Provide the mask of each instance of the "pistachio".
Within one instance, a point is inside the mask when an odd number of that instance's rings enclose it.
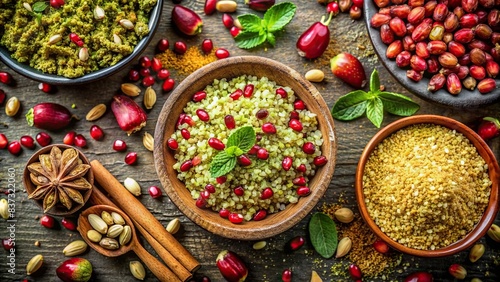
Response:
[[[103,219],[99,216],[95,214],[89,214],[88,217],[89,224],[97,231],[102,234],[106,234],[108,229],[108,226]]]
[[[106,105],[104,104],[99,104],[95,106],[87,113],[86,118],[87,121],[94,121],[98,119],[103,116],[106,111]]]
[[[305,77],[308,81],[315,82],[320,82],[324,80],[324,76],[325,76],[324,72],[318,69],[313,69],[306,72]]]
[[[109,225],[113,225],[114,223],[113,219],[110,213],[106,211],[102,211],[101,216],[101,217],[106,224]]]
[[[115,212],[112,212],[111,215],[115,224],[125,225],[125,221],[121,215]]]
[[[492,239],[497,242],[500,242],[500,227],[493,223],[487,232],[488,236]]]
[[[80,47],[79,53],[78,55],[80,60],[83,61],[87,61],[89,59],[89,55],[88,48],[84,47],[82,47],[81,49]]]
[[[126,19],[121,19],[119,22],[119,24],[123,27],[128,30],[130,30],[134,29],[134,25],[130,20]]]
[[[237,8],[237,4],[235,1],[227,0],[220,0],[222,1],[217,1],[216,6],[216,10],[222,13],[230,13],[235,12]]]
[[[95,19],[99,21],[104,19],[105,15],[105,11],[100,6],[96,5],[96,7],[95,7],[93,12],[94,16],[94,20]]]
[[[170,234],[174,234],[178,232],[180,228],[180,222],[178,218],[175,218],[169,222],[166,228],[166,229]]]
[[[60,41],[62,40],[62,36],[60,34],[56,34],[52,36],[49,39],[48,44],[51,45],[55,44]]]
[[[155,90],[150,86],[146,89],[143,102],[146,109],[150,109],[155,105],[157,98],[157,96]]]
[[[338,258],[345,256],[350,250],[352,246],[352,242],[350,238],[349,237],[345,237],[339,241],[335,257]]]
[[[115,34],[113,34],[113,40],[115,44],[121,45],[123,43],[122,40],[119,35]]]
[[[104,237],[99,243],[100,246],[106,249],[111,250],[115,250],[119,248],[120,247],[118,241],[112,238]]]
[[[87,246],[89,246],[82,240],[75,240],[67,245],[63,250],[63,254],[66,256],[74,256],[79,255],[83,253],[87,250]]]
[[[7,102],[5,107],[5,111],[6,115],[12,117],[16,115],[19,110],[20,106],[20,102],[18,98],[16,97],[11,97]]]
[[[323,282],[323,281],[316,271],[313,270],[311,276],[310,282]]]
[[[344,223],[349,223],[353,221],[354,217],[353,211],[351,209],[347,208],[341,208],[334,212],[334,214],[336,219],[341,222]]]
[[[483,244],[477,243],[479,244],[475,244],[471,249],[469,255],[469,260],[474,263],[475,262],[479,259],[481,258],[485,251],[485,247]]]
[[[116,224],[111,226],[110,226],[107,233],[107,237],[111,238],[115,238],[119,236],[122,232],[124,228],[122,225]]]
[[[138,261],[130,261],[129,265],[130,271],[135,278],[139,280],[144,280],[146,273],[143,265]]]
[[[129,225],[125,225],[123,228],[123,230],[119,236],[119,242],[121,246],[125,245],[129,243],[131,239],[132,233],[131,227]]]
[[[34,256],[28,263],[26,267],[27,275],[30,275],[38,270],[43,264],[43,257],[41,254],[37,254],[39,255]]]
[[[141,189],[138,183],[134,179],[130,178],[126,178],[124,182],[124,185],[127,190],[131,193],[136,196],[140,196],[141,194]]]
[[[91,241],[95,243],[98,243],[102,238],[102,237],[101,233],[100,233],[95,230],[92,229],[87,231],[87,238]]]
[[[143,138],[143,144],[144,146],[147,150],[152,151],[154,150],[154,139],[152,135],[146,132],[145,131]]]
[[[8,202],[7,200],[2,198],[1,200],[0,198],[0,216],[4,219],[8,219],[10,215],[9,211],[8,210]]]
[[[128,96],[133,97],[137,96],[140,94],[141,90],[139,87],[134,84],[130,83],[125,83],[121,84],[121,89],[124,94]]]
[[[259,250],[264,248],[267,244],[267,242],[265,241],[259,241],[255,243],[254,243],[252,247],[253,247],[254,250]]]
[[[23,7],[30,12],[33,12],[32,8],[30,4],[26,2],[23,2]]]

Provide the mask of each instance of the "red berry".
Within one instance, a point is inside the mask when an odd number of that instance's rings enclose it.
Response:
[[[142,85],[145,87],[148,87],[154,85],[155,81],[155,78],[151,75],[144,77],[142,81]]]
[[[210,192],[209,192],[205,190],[204,190],[200,192],[200,196],[204,199],[209,199],[210,197]]]
[[[316,149],[314,144],[311,142],[308,142],[304,143],[304,144],[302,148],[304,152],[304,153],[308,154],[312,154],[314,153]]]
[[[157,73],[157,78],[161,80],[165,80],[169,78],[170,74],[169,70],[165,69],[161,68],[163,69],[160,69]]]
[[[13,155],[19,155],[21,153],[22,149],[21,144],[17,141],[13,141],[9,143],[7,148],[10,154],[11,153]]]
[[[293,163],[293,159],[291,157],[287,156],[285,157],[284,158],[282,162],[282,166],[285,171],[291,170],[290,169]]]
[[[295,119],[290,119],[289,123],[289,127],[293,129],[294,130],[299,132],[303,130],[303,126],[301,122],[299,121],[301,120]]]
[[[352,279],[357,280],[362,279],[362,274],[360,269],[357,265],[353,264],[351,264],[348,268],[350,275]]]
[[[233,26],[232,28],[231,26],[230,33],[232,37],[236,37],[241,31],[241,29],[235,26]]]
[[[132,165],[136,164],[137,160],[138,157],[136,152],[129,152],[125,157],[125,163],[128,165]]]
[[[188,140],[190,137],[190,133],[188,129],[184,128],[182,129],[181,130],[181,134],[184,139]]]
[[[144,68],[150,68],[152,64],[151,60],[150,58],[146,56],[142,56],[139,60],[139,64]]]
[[[171,138],[170,137],[167,141],[167,146],[172,150],[177,150],[178,148],[178,143],[175,139]]]
[[[195,203],[198,208],[205,208],[207,203],[205,199],[200,196],[196,201]]]
[[[52,7],[56,9],[60,8],[62,5],[60,4],[60,0],[50,0],[50,2],[49,2]]]
[[[264,109],[261,109],[257,111],[256,116],[257,118],[262,120],[263,119],[267,118],[269,114],[268,110]]]
[[[186,43],[185,43],[181,41],[178,41],[174,43],[174,52],[180,55],[182,55],[187,51],[187,47]]]
[[[189,126],[193,126],[195,125],[195,121],[190,117],[192,116],[186,115],[185,115],[182,121],[182,124],[188,124]]]
[[[290,113],[290,119],[295,119],[299,120],[300,119],[300,115],[299,114],[297,111],[293,111],[291,112]]]
[[[12,83],[12,79],[13,80],[11,75],[9,75],[11,74],[6,72],[0,71],[0,82],[2,82],[4,84],[8,85]]]
[[[239,156],[237,160],[238,160],[238,163],[242,166],[250,166],[252,163],[251,159],[246,155],[244,154],[240,156]]]
[[[90,135],[94,140],[98,140],[98,141],[103,139],[104,135],[104,133],[102,129],[97,125],[92,125],[90,129]]]
[[[223,48],[218,48],[215,52],[215,56],[219,59],[221,59],[228,58],[230,55],[229,51]]]
[[[302,197],[308,196],[311,192],[310,188],[305,186],[304,186],[297,188],[297,194]]]
[[[121,151],[125,151],[127,149],[127,145],[126,145],[125,141],[118,139],[114,141],[113,146],[113,150],[123,152]]]
[[[48,215],[43,215],[40,220],[40,224],[45,227],[50,229],[54,228],[55,224],[55,220],[52,216]]]
[[[128,75],[128,79],[133,82],[135,82],[139,80],[140,79],[140,75],[138,71],[134,69],[133,69],[129,71]]]
[[[219,210],[219,215],[223,218],[228,218],[228,217],[230,213],[230,211],[226,209],[222,208],[223,209]]]
[[[425,272],[419,271],[421,272],[415,272],[411,274],[404,279],[404,282],[430,282],[434,281],[432,274]]]
[[[6,134],[0,133],[0,149],[5,149],[8,145],[8,140],[6,136],[4,135]]]
[[[328,159],[324,156],[316,156],[313,160],[314,165],[315,165],[319,167],[324,166],[328,161]]]
[[[292,271],[289,269],[285,269],[282,273],[282,281],[285,282],[291,282],[292,280]]]
[[[261,149],[261,147],[257,145],[253,145],[251,149],[247,152],[250,155],[256,155],[259,149]]]
[[[219,184],[223,184],[225,183],[227,179],[226,176],[221,176],[216,178],[216,182]]]
[[[74,139],[76,135],[76,132],[72,131],[69,132],[64,136],[63,141],[64,144],[72,146],[73,144],[74,146]]]
[[[242,223],[244,219],[242,215],[238,213],[230,213],[228,217],[229,221],[234,224],[238,224]]]
[[[205,91],[199,91],[197,92],[193,95],[192,101],[193,100],[195,102],[199,102],[206,98],[207,94]]]
[[[233,100],[237,100],[243,95],[243,91],[240,89],[238,89],[236,90],[229,95],[229,97],[233,99]]]
[[[180,169],[182,172],[186,172],[187,171],[193,167],[193,164],[191,160],[187,160],[185,161],[181,164]]]
[[[233,116],[231,115],[226,115],[224,118],[224,120],[225,124],[228,129],[234,129],[235,127],[235,120]]]
[[[380,240],[376,240],[373,244],[374,249],[380,253],[385,254],[389,253],[390,249],[388,244],[385,242],[379,239]]]
[[[241,186],[239,186],[235,188],[234,187],[233,191],[236,196],[243,196],[244,194],[244,188]]]
[[[333,15],[337,15],[339,12],[340,11],[338,3],[338,2],[333,1],[335,2],[332,2],[328,3],[326,7],[327,13],[333,13]]]
[[[287,94],[288,95],[285,89],[281,88],[277,88],[279,89],[276,89],[276,94],[283,98],[287,98]]]
[[[35,138],[39,145],[43,147],[47,146],[51,143],[52,139],[48,133],[44,132],[39,132],[36,136]]]
[[[228,13],[224,13],[222,17],[222,21],[224,26],[228,29],[232,28],[234,25],[234,21],[233,17],[229,14]]]
[[[484,140],[488,140],[495,137],[500,135],[500,121],[497,119],[490,117],[484,117],[478,127],[477,131],[480,137]]]
[[[305,165],[303,164],[301,164],[295,169],[299,172],[305,173],[307,170]]]
[[[152,186],[150,187],[149,187],[148,191],[151,197],[155,199],[158,198],[160,198],[162,196],[162,192],[160,188],[156,186]]]
[[[163,91],[168,92],[172,90],[174,88],[175,84],[175,80],[171,78],[169,78],[165,80],[162,86]]]
[[[150,76],[151,74],[151,72],[149,68],[141,68],[139,71],[140,76],[145,77]]]
[[[264,200],[267,199],[268,199],[272,197],[274,193],[272,189],[269,187],[265,188],[261,193],[261,194],[260,198]]]
[[[302,110],[306,109],[305,103],[301,100],[296,100],[294,103],[294,109],[297,110]]]
[[[52,86],[50,84],[42,82],[43,83],[39,83],[38,87],[42,92],[49,93],[52,91]]]
[[[36,145],[34,139],[30,136],[25,135],[20,138],[20,141],[21,145],[29,149],[34,149]]]
[[[267,134],[274,134],[276,133],[276,129],[274,125],[272,123],[268,122],[262,125],[262,131]]]
[[[153,71],[158,72],[162,69],[162,64],[161,60],[155,57],[154,56],[151,64],[151,67]]]
[[[307,184],[307,180],[304,176],[300,176],[298,177],[293,179],[292,182],[295,185],[299,186],[303,186]]]
[[[75,44],[80,47],[83,47],[84,43],[80,37],[75,33],[70,33],[69,36],[70,40]]]
[[[252,84],[247,84],[244,89],[243,92],[243,96],[247,98],[250,98],[252,95],[254,91],[254,85]]]
[[[199,119],[205,122],[208,122],[210,120],[210,116],[209,116],[208,112],[204,111],[206,110],[201,109],[197,109],[196,112],[197,115]]]
[[[258,156],[256,157],[263,160],[267,160],[269,158],[269,154],[267,150],[263,148],[260,148],[257,152],[256,156]]]
[[[87,141],[85,137],[81,134],[77,134],[75,137],[74,142],[75,146],[82,148],[86,147],[87,145]]]
[[[206,54],[210,54],[213,49],[213,43],[211,39],[206,39],[202,41],[201,47],[202,51]]]
[[[162,52],[166,51],[169,47],[169,41],[167,39],[163,38],[159,40],[157,44],[157,50],[161,52]]]
[[[62,226],[71,231],[75,231],[76,229],[76,225],[74,221],[68,218],[64,217],[61,221]]]
[[[205,190],[210,193],[215,193],[216,191],[215,186],[211,184],[207,184],[205,187]]]
[[[258,211],[254,214],[253,219],[255,221],[259,221],[263,219],[267,216],[267,211],[263,209],[262,209]]]
[[[305,242],[305,241],[304,237],[300,236],[297,236],[290,239],[290,240],[286,242],[285,247],[283,248],[286,250],[284,251],[289,253],[297,250],[303,246]]]
[[[352,55],[348,53],[341,53],[333,57],[331,61],[331,70],[334,75],[346,83],[357,89],[363,88],[367,81],[366,74],[363,67],[361,63],[357,58]]]

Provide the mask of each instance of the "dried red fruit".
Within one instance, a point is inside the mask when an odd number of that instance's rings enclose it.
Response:
[[[460,80],[457,75],[458,74],[452,73],[450,73],[447,78],[447,80],[446,85],[449,93],[453,95],[457,95],[461,92],[462,88],[462,86]]]
[[[444,74],[440,73],[437,73],[431,78],[428,84],[428,88],[427,86],[428,91],[430,91],[434,92],[439,90],[443,88],[446,82],[446,78]]]
[[[461,280],[465,279],[466,275],[467,277],[467,272],[465,268],[462,266],[458,264],[453,264],[448,268],[448,272],[455,278]]]
[[[494,79],[492,78],[486,78],[482,80],[477,84],[477,88],[480,93],[485,94],[490,92],[496,89],[496,83]]]
[[[285,243],[284,250],[289,253],[295,251],[299,249],[303,246],[305,242],[305,238],[301,236],[297,236],[292,238]]]
[[[402,42],[401,40],[396,40],[393,42],[387,47],[386,52],[386,57],[389,59],[394,59],[398,56],[397,55],[403,51],[403,47]]]

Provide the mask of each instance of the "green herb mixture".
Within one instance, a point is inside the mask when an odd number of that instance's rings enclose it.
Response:
[[[125,57],[131,54],[139,40],[149,33],[148,23],[149,19],[149,13],[158,0],[133,0],[129,1],[109,0],[66,0],[62,7],[55,9],[45,2],[36,0],[16,1],[2,0],[0,6],[0,44],[12,52],[12,58],[22,63],[27,63],[32,67],[46,73],[59,75],[71,78],[75,78],[99,69],[114,65]],[[122,19],[129,19],[134,25],[134,29],[128,31],[118,23]],[[71,41],[69,37],[69,33],[76,33],[85,44],[81,47]],[[104,18],[98,21],[94,16],[94,11],[98,5],[104,12]],[[81,48],[87,48],[89,56],[87,60],[81,60],[79,54]],[[60,35],[62,39],[56,43],[50,44],[49,40],[56,35]],[[118,35],[120,43],[116,42],[114,34]],[[29,4],[31,11],[26,8],[26,4]]]

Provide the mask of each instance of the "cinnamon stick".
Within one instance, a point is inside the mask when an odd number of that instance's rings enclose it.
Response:
[[[115,200],[117,205],[131,218],[154,238],[180,262],[188,271],[193,272],[197,270],[200,266],[199,262],[173,237],[137,198],[127,191],[125,187],[97,160],[92,160],[91,164],[95,179],[103,189],[107,191]]]

